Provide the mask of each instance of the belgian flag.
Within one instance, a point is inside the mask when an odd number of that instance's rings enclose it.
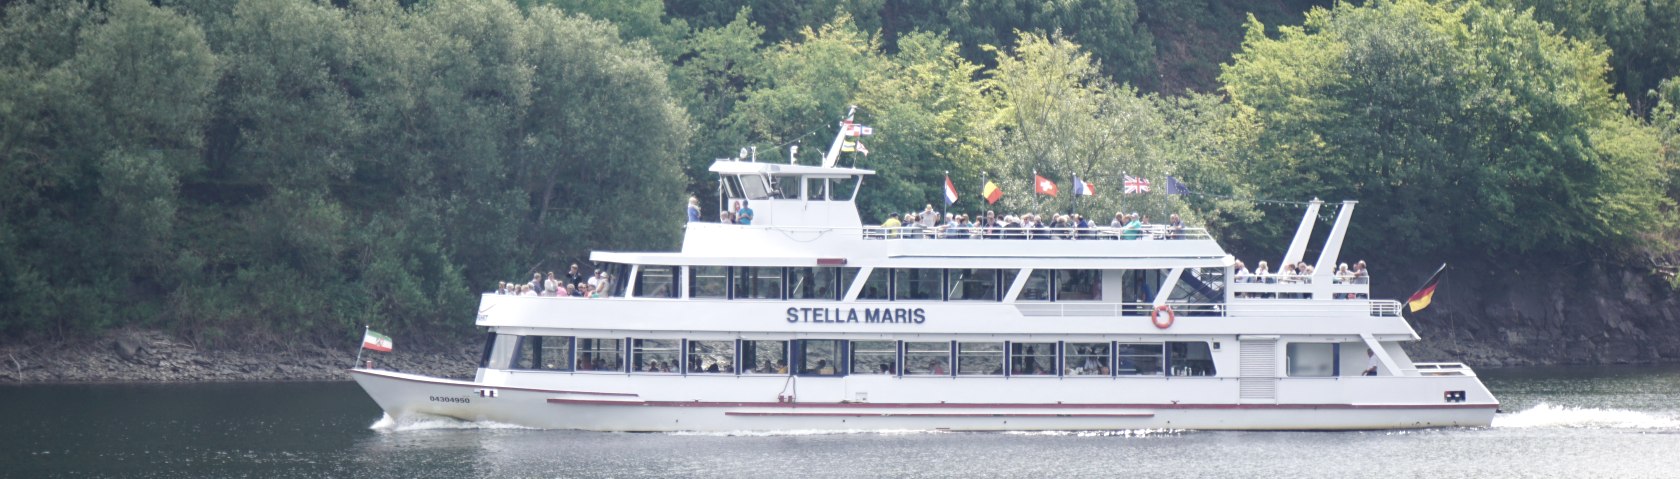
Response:
[[[1445,262],[1418,291],[1412,294],[1408,299],[1408,308],[1410,312],[1415,313],[1425,308],[1431,304],[1432,298],[1438,285],[1440,278],[1446,267]]]

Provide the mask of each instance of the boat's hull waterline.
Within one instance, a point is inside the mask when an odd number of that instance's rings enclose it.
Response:
[[[447,417],[467,421],[484,421],[535,428],[630,432],[839,431],[949,430],[958,431],[1069,431],[1171,429],[1210,430],[1362,430],[1489,426],[1498,407],[1484,390],[1477,391],[1485,402],[1377,403],[1133,403],[1110,397],[1110,401],[1046,403],[983,403],[961,402],[916,403],[729,401],[651,400],[632,393],[511,388],[373,370],[352,370],[352,376],[387,413],[400,423],[407,417]],[[1443,388],[1480,386],[1473,378],[1428,378]]]

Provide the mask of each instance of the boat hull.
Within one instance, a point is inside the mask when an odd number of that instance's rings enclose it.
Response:
[[[995,431],[1186,429],[1203,430],[1359,430],[1489,426],[1499,405],[1491,402],[1387,404],[1283,403],[1171,403],[1149,404],[1103,403],[934,403],[682,401],[656,400],[625,392],[516,388],[373,370],[351,370],[352,376],[387,414],[398,421],[417,416],[440,416],[472,421],[487,421],[537,428],[606,431],[746,431],[940,430]]]

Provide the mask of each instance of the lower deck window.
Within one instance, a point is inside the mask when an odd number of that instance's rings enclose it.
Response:
[[[1003,368],[1004,344],[1000,342],[960,342],[957,344],[958,350],[958,375],[1003,375]]]
[[[748,367],[747,372],[755,374],[789,374],[789,343],[785,341],[766,341],[746,340],[741,342],[741,361]]]
[[[1056,343],[1050,342],[1043,343],[1011,343],[1011,375],[1056,375]]]
[[[682,372],[679,360],[679,353],[680,340],[635,339],[633,344],[634,350],[632,365],[632,369],[637,372],[658,372],[663,373]]]
[[[932,375],[945,376],[950,374],[948,367],[950,363],[951,349],[951,343],[942,341],[938,342],[904,342],[904,375]]]
[[[735,373],[735,342],[730,340],[718,341],[711,341],[691,340],[688,344],[688,372],[705,374],[716,373]]]
[[[1170,372],[1172,376],[1212,376],[1216,374],[1208,342],[1167,342],[1169,356]]]
[[[799,373],[803,375],[829,376],[842,374],[839,362],[841,355],[841,340],[800,340],[801,348],[797,351],[798,355]]]
[[[897,373],[897,341],[854,341],[851,343],[852,361],[850,374],[878,374],[891,375]]]
[[[577,352],[576,371],[602,371],[623,372],[623,355],[624,339],[578,338],[576,341],[578,354]]]
[[[1336,375],[1337,344],[1329,343],[1291,343],[1286,346],[1288,376],[1295,377],[1331,377]]]
[[[1088,376],[1097,375],[1106,376],[1110,374],[1110,343],[1073,343],[1065,343],[1065,374],[1072,376]]]
[[[1114,371],[1119,375],[1163,375],[1163,343],[1122,343],[1118,345],[1117,354],[1118,365]]]

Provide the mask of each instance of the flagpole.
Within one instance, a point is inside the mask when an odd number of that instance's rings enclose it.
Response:
[[[942,182],[940,185],[940,194],[944,202],[944,206],[942,209],[942,219],[948,222],[949,215],[948,211],[951,203],[948,198],[945,198],[945,193],[946,183]],[[944,181],[949,183],[949,170],[944,170]],[[936,224],[935,227],[940,226]]]
[[[364,324],[364,337],[358,341],[357,354],[355,363],[356,367],[360,367],[363,364],[361,359],[363,350],[365,349],[364,344],[367,333],[370,329],[370,326]]]

